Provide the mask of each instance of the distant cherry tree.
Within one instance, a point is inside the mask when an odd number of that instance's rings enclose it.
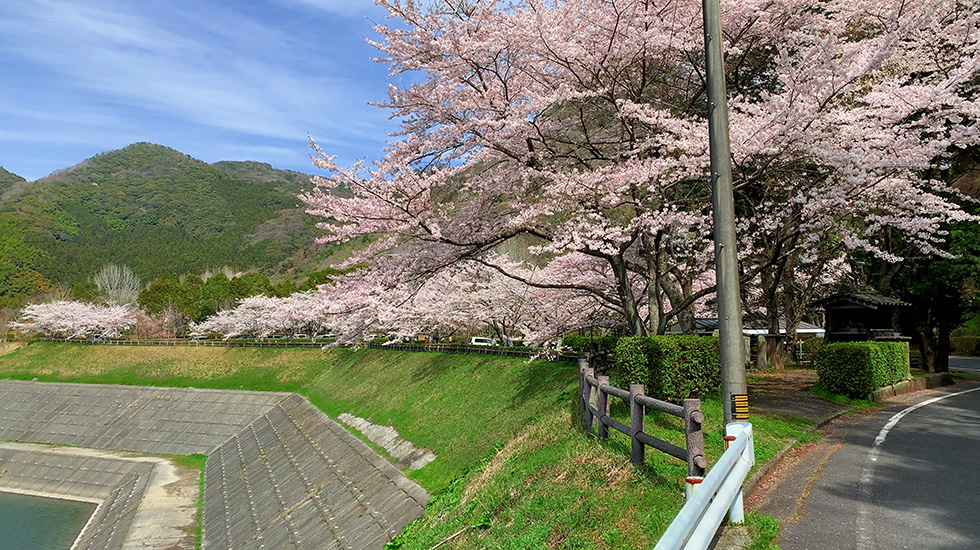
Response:
[[[302,331],[314,332],[326,327],[326,318],[322,317],[320,304],[315,291],[306,291],[281,298],[259,295],[246,298],[234,307],[217,312],[200,323],[190,323],[190,331],[192,335],[206,336],[210,334],[221,334],[225,339],[239,337],[263,338],[273,334],[291,334]]]
[[[60,300],[52,302],[24,306],[18,321],[10,324],[11,328],[18,329],[23,331],[40,333],[48,336],[70,338],[101,335],[107,337],[118,337],[132,329],[137,321],[137,309],[127,305],[95,305],[84,302]]]
[[[412,74],[405,85],[390,85],[387,107],[403,125],[379,162],[342,168],[314,142],[314,163],[327,172],[303,198],[310,213],[322,217],[323,242],[341,242],[368,235],[373,243],[346,263],[364,266],[328,290],[329,309],[352,316],[351,324],[364,329],[380,318],[392,326],[420,314],[412,304],[441,281],[439,274],[477,264],[549,296],[532,304],[543,316],[584,299],[586,308],[616,317],[630,334],[662,332],[675,321],[692,330],[694,310],[713,294],[709,172],[700,2],[693,0],[519,0],[510,3],[379,0],[396,23],[376,27],[383,38],[376,43],[395,74]],[[980,142],[976,121],[980,115],[980,4],[969,0],[824,0],[724,0],[723,19],[742,275],[758,297],[758,311],[773,320],[800,304],[839,269],[845,256],[859,250],[889,261],[901,260],[883,242],[896,234],[922,254],[939,254],[944,222],[972,219],[957,206],[947,185],[921,175],[942,164],[948,153]],[[516,240],[526,244],[532,258],[522,264],[497,262],[495,251]],[[447,303],[467,290],[441,286]],[[784,302],[785,289],[798,289],[795,305]]]

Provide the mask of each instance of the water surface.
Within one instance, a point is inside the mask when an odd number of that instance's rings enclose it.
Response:
[[[68,550],[94,510],[96,505],[92,503],[45,498],[0,492],[0,548],[23,550]]]

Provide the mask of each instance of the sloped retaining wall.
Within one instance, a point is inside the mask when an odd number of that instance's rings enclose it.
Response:
[[[203,547],[208,550],[235,548],[312,548],[379,549],[404,526],[420,516],[429,496],[388,462],[297,394],[0,381],[0,440],[47,442],[111,450],[128,450],[165,454],[207,453],[204,490]],[[103,501],[82,537],[98,538],[97,548],[123,548],[124,535],[146,484],[139,475],[122,476],[108,492],[104,487],[96,498]],[[80,464],[68,464],[55,473],[29,469],[15,476],[38,492],[81,495],[87,491],[73,485],[91,478]],[[13,462],[0,454],[0,471]],[[0,489],[15,478],[0,477]],[[27,465],[38,457],[16,459]]]
[[[220,447],[206,463],[204,529],[206,536],[205,548],[380,548],[408,523],[420,516],[428,497],[419,487],[339,425],[327,419],[303,398],[293,395],[278,404]]]

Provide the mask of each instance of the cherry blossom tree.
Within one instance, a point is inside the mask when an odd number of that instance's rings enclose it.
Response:
[[[694,308],[713,293],[706,113],[700,2],[689,0],[518,0],[514,2],[443,2],[427,7],[413,0],[378,0],[396,22],[376,27],[383,39],[376,43],[394,73],[418,75],[408,84],[390,86],[386,106],[403,124],[380,162],[341,167],[314,142],[314,164],[327,172],[303,198],[311,214],[323,217],[324,241],[339,242],[370,235],[374,243],[347,263],[367,265],[326,292],[328,308],[361,329],[381,319],[392,326],[419,313],[411,305],[444,272],[478,264],[548,295],[533,307],[558,309],[584,299],[598,311],[618,316],[629,333],[663,332],[674,319],[692,329]],[[884,233],[900,234],[921,253],[939,254],[944,222],[973,219],[959,209],[945,184],[922,176],[951,152],[977,143],[980,6],[968,0],[825,0],[733,0],[722,2],[742,276],[758,288],[771,323],[790,308],[777,298],[790,280],[812,291],[850,251],[861,250],[891,262],[901,260],[881,244]],[[521,265],[497,261],[495,251],[514,240],[525,242],[534,259]]]
[[[190,323],[191,335],[222,334],[224,338],[245,337],[263,338],[272,334],[283,333],[292,334],[299,331],[316,332],[326,326],[326,318],[321,315],[322,308],[316,291],[308,291],[281,298],[259,295],[246,298],[233,308],[220,311],[200,323]]]
[[[137,310],[127,305],[95,305],[84,302],[61,300],[47,303],[27,305],[22,309],[20,320],[10,324],[11,327],[27,332],[38,332],[49,336],[71,338],[93,335],[102,335],[108,337],[117,337],[130,330],[137,322]]]
[[[533,283],[539,276],[538,270],[491,254],[486,261],[490,266],[473,262],[461,263],[443,270],[429,278],[416,288],[405,285],[400,287],[403,300],[393,303],[380,300],[384,304],[358,309],[363,321],[375,330],[397,336],[412,336],[418,333],[451,334],[462,330],[469,334],[491,332],[500,343],[519,336],[528,343],[537,344],[565,333],[597,324],[602,316],[602,305],[587,293],[574,293],[566,289],[538,288]],[[347,285],[320,289],[325,301],[332,301],[330,297],[347,292]],[[392,297],[391,291],[381,288],[377,293],[381,298]],[[352,337],[358,333],[357,327],[352,327],[347,333]]]

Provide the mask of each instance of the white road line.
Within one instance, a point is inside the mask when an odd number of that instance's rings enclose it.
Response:
[[[859,489],[860,498],[858,502],[856,525],[856,550],[875,550],[874,526],[870,516],[871,498],[876,465],[880,451],[881,446],[894,426],[906,415],[918,409],[951,397],[976,391],[980,391],[980,387],[938,396],[909,407],[893,415],[880,431],[873,443],[868,455],[868,460],[863,469]]]

